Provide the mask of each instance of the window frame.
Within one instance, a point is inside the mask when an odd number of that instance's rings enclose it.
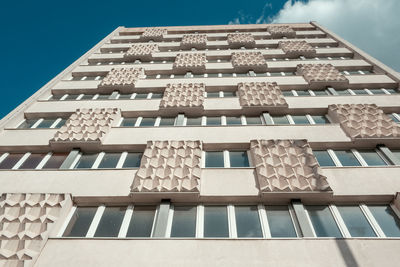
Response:
[[[254,167],[251,160],[251,155],[250,150],[229,150],[223,149],[225,150],[214,150],[202,151],[201,166],[201,168],[206,169],[212,169],[225,168],[223,169],[230,168],[238,169],[241,168],[246,168],[246,169],[250,168],[254,168]],[[231,167],[230,160],[230,156],[229,152],[246,152],[249,165],[248,167]],[[224,166],[222,167],[206,167],[206,152],[222,152],[223,154],[223,158]]]

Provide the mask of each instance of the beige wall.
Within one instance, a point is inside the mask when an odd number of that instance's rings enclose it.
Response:
[[[122,267],[129,266],[197,266],[201,267],[208,266],[227,266],[231,267],[256,266],[272,266],[345,267],[376,267],[395,266],[400,260],[400,240],[358,239],[343,240],[327,239],[317,239],[243,240],[122,240],[72,240],[49,239],[35,266],[39,267],[87,266],[105,267],[114,266]]]

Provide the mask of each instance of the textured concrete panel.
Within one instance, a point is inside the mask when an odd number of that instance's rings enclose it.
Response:
[[[244,83],[238,83],[238,92],[240,105],[243,107],[264,106],[271,106],[275,107],[278,106],[282,106],[286,107],[288,106],[284,97],[277,83],[273,82],[274,83],[266,82],[248,82]]]
[[[289,26],[277,26],[273,25],[275,26],[269,26],[267,27],[267,31],[270,33],[273,38],[279,38],[284,37],[293,38],[296,36],[296,32]]]
[[[111,70],[98,85],[98,89],[106,89],[111,91],[121,89],[133,89],[138,80],[145,77],[144,68],[112,68]]]
[[[316,55],[316,49],[309,44],[308,42],[304,41],[280,41],[278,47],[282,49],[285,54],[289,57],[295,58],[300,56],[311,57],[315,57]]]
[[[178,84],[168,84],[164,92],[163,98],[160,102],[160,108],[167,108],[188,107],[199,107],[204,108],[203,103],[204,103],[205,83],[180,83]]]
[[[148,41],[146,40],[160,41],[163,39],[163,35],[167,34],[167,29],[163,28],[146,28],[145,30],[140,37],[141,40]]]
[[[233,66],[236,71],[247,71],[251,70],[256,71],[266,71],[267,69],[267,63],[261,52],[233,52],[231,57],[231,61]]]
[[[328,114],[334,121],[339,123],[348,136],[353,139],[358,138],[396,138],[400,137],[400,125],[396,123],[390,118],[375,104],[335,104],[328,106]]]
[[[184,34],[181,41],[181,47],[185,49],[196,48],[201,49],[205,49],[207,44],[207,35],[205,34]]]
[[[158,52],[159,52],[159,48],[157,44],[149,43],[142,44],[138,43],[140,44],[133,44],[129,49],[123,56],[125,60],[134,60],[138,59],[143,60],[151,60],[153,56],[153,53]]]
[[[75,113],[70,116],[65,125],[61,127],[50,141],[51,145],[66,144],[77,145],[83,143],[91,143],[100,144],[106,135],[110,130],[119,120],[121,116],[121,111],[117,108],[97,108],[95,109],[78,109]]]
[[[143,155],[140,167],[135,176],[131,189],[132,192],[194,192],[198,193],[200,189],[201,165],[202,144],[201,141],[148,141],[147,146]]]
[[[32,194],[15,193],[11,194],[4,194],[0,196],[0,266],[32,266],[36,258],[47,241],[48,235],[52,225],[58,218],[65,203],[65,195],[61,194]]]
[[[256,42],[252,34],[250,33],[229,33],[227,36],[227,41],[231,48],[237,48],[242,47],[251,48],[255,47]]]
[[[317,87],[330,86],[337,88],[345,87],[349,85],[349,80],[342,74],[331,64],[298,64],[296,74],[298,75],[302,75],[307,82],[313,87]]]
[[[178,53],[173,64],[173,68],[176,70],[183,72],[189,71],[196,72],[204,72],[206,68],[206,62],[207,62],[205,53]]]
[[[331,190],[326,177],[322,175],[320,167],[313,153],[311,148],[306,140],[252,140],[250,149],[253,162],[256,168],[256,172],[261,192],[285,192],[308,191],[327,191]]]

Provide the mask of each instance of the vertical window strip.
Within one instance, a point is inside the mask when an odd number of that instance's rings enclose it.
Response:
[[[99,224],[101,218],[103,214],[106,207],[104,206],[106,205],[103,205],[99,206],[93,219],[86,235],[87,238],[93,238]]]
[[[133,211],[134,207],[133,205],[129,205],[126,210],[125,213],[118,235],[118,238],[125,238],[127,234],[130,222],[133,218]]]

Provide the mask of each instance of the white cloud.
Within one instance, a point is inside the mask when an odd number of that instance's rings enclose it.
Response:
[[[372,0],[311,0],[307,2],[295,1],[288,0],[285,4],[283,8],[271,19],[272,23],[307,22],[314,21],[327,28],[384,63],[400,72],[400,20],[398,16],[400,12],[400,0],[386,0],[382,1]]]

